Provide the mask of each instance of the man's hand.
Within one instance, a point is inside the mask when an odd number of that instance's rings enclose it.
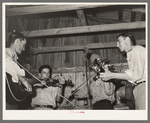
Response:
[[[61,84],[65,84],[65,80],[64,77],[60,76],[56,77],[56,78],[59,82]]]
[[[32,92],[32,86],[31,85],[28,81],[24,80],[26,81],[22,81],[22,83],[25,87],[25,90],[28,92]]]
[[[109,64],[103,64],[103,68],[106,72],[108,70]]]
[[[29,81],[26,77],[18,75],[18,77],[21,82],[25,87],[25,90],[28,92],[32,92],[32,87]]]
[[[105,73],[100,73],[100,77],[103,81],[107,81],[113,78],[112,74],[114,74],[108,70],[105,70]]]
[[[70,91],[69,93],[67,93],[65,97],[68,98],[72,95]]]

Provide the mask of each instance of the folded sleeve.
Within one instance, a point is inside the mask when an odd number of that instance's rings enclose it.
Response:
[[[133,74],[132,70],[131,69],[127,69],[129,70],[124,71],[131,79],[128,79],[129,82],[133,83],[132,78]]]
[[[12,76],[12,80],[14,83],[18,83],[18,76],[16,75],[25,76],[25,71],[18,66],[14,61],[9,58],[7,58],[6,60],[6,64],[5,67],[6,65],[5,71],[11,75]]]

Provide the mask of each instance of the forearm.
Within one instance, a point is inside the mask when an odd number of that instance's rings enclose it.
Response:
[[[27,81],[27,78],[23,76],[17,75],[19,80],[22,82]]]
[[[60,95],[62,95],[62,91],[63,91],[63,85],[60,85],[61,86],[61,88],[58,88],[58,92],[57,92],[58,93],[56,97],[56,101],[59,102],[61,100],[61,96]],[[59,95],[59,94],[61,94]]]
[[[18,78],[22,83],[25,87],[25,90],[28,92],[32,92],[32,87],[30,83],[28,81],[26,77],[18,75]]]
[[[128,75],[125,73],[112,73],[111,76],[112,79],[118,79],[127,80],[131,80],[132,78]]]
[[[33,78],[31,79],[32,78],[27,78],[28,82],[33,85],[34,84],[41,83],[41,82]]]
[[[22,82],[27,81],[31,84],[41,83],[39,81],[33,78],[32,79],[28,78],[27,78],[24,76],[22,76],[18,75],[19,80]]]

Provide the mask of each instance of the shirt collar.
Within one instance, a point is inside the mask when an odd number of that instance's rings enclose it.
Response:
[[[16,55],[16,51],[15,53],[11,48],[6,48],[6,51],[8,55],[16,61],[18,58],[17,53]]]
[[[128,54],[131,50],[132,52],[133,47],[131,47],[131,49],[127,51]]]

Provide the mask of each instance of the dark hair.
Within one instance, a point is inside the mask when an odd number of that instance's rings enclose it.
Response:
[[[52,68],[48,65],[42,65],[39,69],[39,73],[41,73],[43,69],[48,68],[50,72],[50,77],[51,79],[52,72]]]
[[[134,37],[131,33],[127,32],[123,33],[122,33],[117,36],[117,39],[121,36],[125,38],[128,37],[129,37],[131,41],[131,45],[136,45],[136,42]]]
[[[21,41],[27,38],[21,33],[15,30],[9,35],[8,40],[8,45],[6,46],[10,47],[10,45],[14,43],[16,39],[20,39]]]

